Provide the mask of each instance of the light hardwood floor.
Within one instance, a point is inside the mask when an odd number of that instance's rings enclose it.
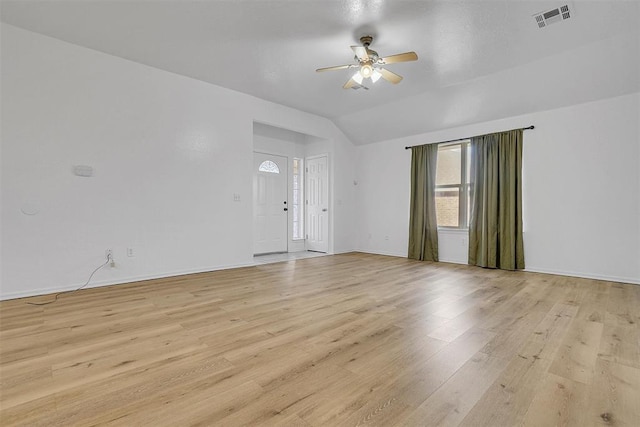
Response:
[[[82,425],[208,425],[357,426],[465,425],[469,426],[640,425],[640,286],[541,274],[499,271],[442,263],[424,263],[399,258],[352,253],[85,290],[62,296],[56,304],[40,307],[26,305],[26,301],[42,301],[45,297],[0,302],[1,383],[0,424],[61,426]]]

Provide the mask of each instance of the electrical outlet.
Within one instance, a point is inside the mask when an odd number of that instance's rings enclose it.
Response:
[[[135,256],[134,249],[130,247],[128,248],[127,249],[127,257],[133,257]]]
[[[115,261],[113,255],[113,250],[111,249],[106,249],[105,252],[106,257],[109,262],[110,267],[113,268],[115,267]]]

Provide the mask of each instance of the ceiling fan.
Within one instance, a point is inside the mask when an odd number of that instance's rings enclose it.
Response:
[[[347,89],[351,88],[356,89],[362,88],[369,89],[363,85],[364,79],[370,79],[374,84],[380,77],[394,84],[400,83],[403,77],[381,67],[384,65],[402,62],[414,61],[418,59],[416,52],[407,52],[384,57],[380,57],[376,51],[368,49],[373,40],[373,36],[364,36],[359,39],[363,46],[350,46],[355,54],[354,60],[358,63],[317,69],[316,72],[320,72],[346,69],[357,68],[356,73],[344,84],[343,88]]]

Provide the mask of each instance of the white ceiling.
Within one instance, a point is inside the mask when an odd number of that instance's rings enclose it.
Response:
[[[69,42],[232,89],[332,119],[356,143],[366,143],[542,110],[640,90],[639,42],[640,2],[634,1],[441,1],[363,0],[329,1],[320,0],[258,1],[123,0],[45,1],[2,0],[2,21]],[[413,50],[419,55],[419,61],[389,65],[389,69],[406,77],[398,86],[380,80],[369,91],[341,89],[352,70],[316,73],[315,68],[351,63],[354,56],[349,46],[356,44],[360,36],[369,34],[376,36],[371,47],[382,56]],[[575,14],[568,20],[539,30],[532,15],[568,3]]]

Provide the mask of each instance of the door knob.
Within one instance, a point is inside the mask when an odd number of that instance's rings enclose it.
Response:
[[[287,209],[286,207],[282,210],[287,211],[288,211],[288,207]]]
[[[322,210],[323,212],[327,212],[328,209],[327,208],[323,208]]]

